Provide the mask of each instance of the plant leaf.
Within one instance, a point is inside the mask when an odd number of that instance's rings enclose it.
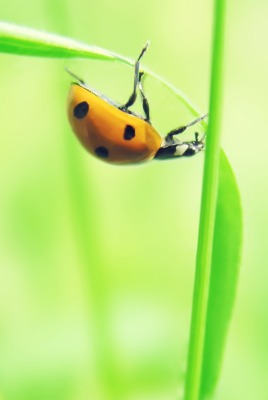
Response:
[[[2,52],[20,55],[63,58],[74,57],[86,57],[107,60],[114,60],[119,57],[106,50],[98,48],[97,46],[91,46],[69,38],[58,35],[40,31],[26,27],[20,26],[6,22],[0,22],[0,51]],[[121,61],[124,61],[123,56]]]
[[[130,66],[134,66],[134,61],[126,57],[99,47],[85,44],[73,39],[59,35],[45,32],[11,23],[0,21],[0,52],[13,54],[39,57],[62,58],[87,58],[122,62]],[[163,78],[147,68],[142,68],[145,73],[155,79],[174,94],[189,110],[195,116],[201,115],[197,108],[183,92],[176,88]]]
[[[210,101],[209,112],[210,118],[207,135],[201,207],[193,300],[187,370],[185,388],[185,400],[198,400],[206,398],[211,394],[216,385],[220,370],[226,336],[234,302],[238,276],[239,260],[242,238],[241,240],[242,217],[238,188],[232,171],[225,155],[220,150],[220,144],[224,71],[224,49],[226,2],[219,0],[214,0],[214,10],[212,44],[212,55],[210,89]]]
[[[205,334],[204,352],[203,357],[200,397],[204,399],[211,395],[216,385],[219,375],[222,361],[226,338],[235,298],[238,279],[239,275],[240,257],[242,242],[242,212],[240,198],[238,189],[234,174],[226,156],[222,150],[220,161],[220,171],[213,244],[211,273]]]

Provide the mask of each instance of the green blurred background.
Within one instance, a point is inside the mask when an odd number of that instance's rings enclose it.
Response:
[[[1,97],[0,118],[1,133],[0,266],[0,400],[166,400],[181,399],[186,363],[202,177],[203,155],[192,159],[150,163],[138,166],[119,167],[108,165],[87,155],[72,134],[66,118],[66,98],[71,78],[63,71],[66,65],[94,87],[122,103],[128,98],[132,85],[133,69],[118,63],[78,60],[52,60],[1,55],[0,70]],[[267,111],[267,22],[268,4],[265,0],[229,2],[227,25],[223,130],[223,146],[235,171],[241,191],[244,213],[244,244],[240,283],[220,381],[214,398],[218,400],[267,399],[268,276],[266,251],[268,214],[266,197],[268,136],[265,127]],[[143,63],[181,89],[205,112],[208,107],[212,10],[212,1],[153,0],[143,1],[110,0],[88,1],[27,0],[0,3],[0,19],[72,37],[135,58],[148,38],[152,43]],[[191,116],[171,94],[149,77],[144,85],[150,101],[153,123],[162,133],[191,120]]]

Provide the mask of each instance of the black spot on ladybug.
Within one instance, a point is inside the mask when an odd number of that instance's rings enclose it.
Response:
[[[96,155],[102,158],[108,158],[109,154],[109,152],[107,148],[103,146],[101,146],[95,149],[95,151]]]
[[[89,104],[85,101],[83,101],[76,105],[73,111],[74,117],[76,117],[78,119],[83,119],[87,114],[89,110]]]
[[[130,140],[134,138],[135,136],[135,131],[134,127],[130,125],[126,125],[124,133],[124,139],[126,140]]]

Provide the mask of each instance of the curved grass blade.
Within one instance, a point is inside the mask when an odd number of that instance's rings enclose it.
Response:
[[[58,35],[40,31],[6,22],[0,22],[0,51],[4,53],[10,53],[20,55],[63,58],[74,57],[86,57],[107,60],[115,60],[116,57],[108,51],[101,49],[96,46],[90,46],[69,38]]]
[[[225,154],[221,151],[220,160],[220,172],[215,224],[214,232],[210,284],[207,315],[205,333],[204,352],[203,357],[200,397],[202,400],[213,393],[220,373],[220,369],[224,351],[225,342],[234,304],[238,280],[242,242],[242,212],[239,194],[237,188],[235,177]]]
[[[26,27],[6,22],[0,22],[0,52],[4,53],[8,53],[16,55],[23,55],[37,57],[62,58],[76,58],[74,57],[114,61],[122,62],[130,66],[134,66],[134,61],[128,58],[110,51],[94,46],[85,44],[70,38],[55,34],[49,33]],[[155,79],[169,90],[191,111],[194,116],[198,116],[201,114],[197,108],[183,92],[173,86],[164,79],[147,68],[143,68],[144,72]]]

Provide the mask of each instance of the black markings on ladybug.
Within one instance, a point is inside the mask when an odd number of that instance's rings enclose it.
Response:
[[[155,155],[155,158],[162,159],[167,159],[172,157],[176,151],[177,146],[176,144],[174,145],[169,145],[166,147],[160,147],[160,148]]]
[[[134,127],[130,125],[126,125],[124,132],[124,139],[126,140],[130,140],[134,138],[135,136],[135,131]]]
[[[74,117],[78,119],[83,119],[87,114],[89,110],[89,104],[85,101],[83,101],[76,105],[73,111]]]
[[[188,147],[187,149],[183,154],[183,156],[191,156],[195,154],[196,152],[194,148]]]
[[[108,158],[109,154],[109,152],[107,148],[103,146],[101,146],[97,148],[96,147],[95,152],[98,157],[104,158]]]

